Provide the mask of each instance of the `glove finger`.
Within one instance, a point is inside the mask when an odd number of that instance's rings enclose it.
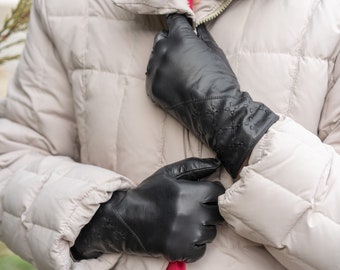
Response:
[[[164,30],[163,30],[159,32],[155,35],[153,46],[154,46],[160,41],[168,37],[168,31]]]
[[[191,263],[196,261],[203,257],[205,253],[206,249],[206,244],[198,245],[190,244],[190,246],[184,250],[183,249],[179,250],[173,250],[170,254],[166,254],[166,259],[171,262],[179,261],[182,262]]]
[[[209,189],[207,189],[206,193],[203,199],[202,200],[201,206],[205,209],[205,216],[204,221],[205,219],[204,225],[215,225],[220,223],[224,220],[222,216],[220,215],[218,203],[218,197],[223,194],[225,193],[225,189],[221,183],[219,182],[208,182],[205,184],[209,185]]]
[[[197,36],[207,44],[210,48],[215,49],[219,48],[219,47],[214,39],[211,35],[209,31],[207,29],[205,24],[201,24],[196,28],[197,34]]]
[[[198,260],[204,256],[206,249],[206,244],[201,244],[203,245],[195,245],[191,254],[187,257],[185,261],[188,263],[192,263]]]
[[[197,32],[197,36],[201,39],[206,43],[212,45],[210,46],[214,46],[218,48],[218,46],[215,40],[210,33],[207,28],[205,24],[204,23],[197,26],[196,30]]]
[[[152,98],[151,83],[150,79],[154,73],[155,71],[155,67],[158,65],[154,62],[158,63],[157,62],[159,58],[154,56],[155,54],[158,55],[159,53],[160,48],[158,48],[163,46],[157,46],[157,45],[160,41],[165,39],[168,38],[168,31],[164,30],[162,30],[156,34],[154,38],[153,47],[146,70],[145,75],[147,76],[146,85],[146,91],[148,96]]]
[[[213,204],[217,205],[219,196],[225,193],[225,189],[223,185],[219,182],[214,182],[206,181],[206,183],[205,183],[209,188],[206,195],[205,200],[204,199],[203,203],[209,205],[213,205]]]
[[[224,221],[224,219],[221,215],[219,211],[219,206],[216,204],[202,204],[202,206],[204,209],[204,218],[203,218],[205,227],[206,226],[214,226],[220,224]]]
[[[201,235],[200,239],[195,243],[195,246],[198,246],[213,242],[213,241],[217,234],[217,231],[216,226],[203,226],[202,228]]]
[[[221,162],[213,158],[199,159],[201,158],[189,158],[166,166],[162,169],[165,169],[167,174],[177,179],[194,180],[199,180],[208,176],[215,172],[218,167],[219,169]]]
[[[218,205],[202,205],[208,209],[206,209],[204,224],[206,226],[214,226],[220,224],[224,221],[224,218],[220,214]]]
[[[178,36],[187,38],[188,37],[195,37],[196,39],[196,35],[189,21],[185,15],[181,14],[171,14],[167,16],[167,21],[169,32],[169,36],[177,35]]]
[[[205,24],[202,24],[198,26],[196,30],[197,31],[197,35],[200,39],[204,41],[207,46],[220,55],[220,57],[221,57],[227,61],[226,57],[224,53],[220,47],[218,45],[210,33],[207,29]]]

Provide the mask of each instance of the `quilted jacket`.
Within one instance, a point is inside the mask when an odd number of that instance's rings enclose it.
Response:
[[[92,217],[101,203],[107,201],[114,190],[132,188],[163,165],[192,156],[201,157],[215,156],[212,152],[172,118],[152,103],[145,94],[145,72],[155,33],[166,27],[163,14],[175,12],[186,13],[196,25],[204,22],[226,54],[243,90],[249,92],[254,99],[264,103],[281,116],[280,120],[274,124],[256,146],[246,167],[241,172],[240,178],[235,184],[222,168],[214,177],[222,182],[228,190],[219,199],[220,212],[227,222],[218,227],[218,235],[201,260],[187,266],[188,270],[314,269],[331,270],[340,269],[340,57],[340,0],[234,0],[201,0],[192,11],[184,0],[35,0],[32,10],[28,37],[23,55],[8,90],[8,96],[0,101],[0,238],[16,253],[42,270],[55,269],[73,269],[164,270],[167,266],[165,259],[117,254],[107,254],[96,259],[73,262],[69,251],[81,229]]]

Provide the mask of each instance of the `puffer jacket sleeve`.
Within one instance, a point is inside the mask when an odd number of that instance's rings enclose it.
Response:
[[[91,260],[74,263],[69,251],[82,227],[90,220],[101,203],[109,199],[114,190],[131,188],[130,180],[110,170],[76,162],[78,154],[76,125],[74,117],[71,87],[65,68],[62,64],[56,51],[48,36],[41,9],[36,8],[43,2],[35,1],[32,9],[29,30],[25,48],[15,75],[9,87],[8,96],[0,101],[0,236],[10,249],[33,264],[39,269],[109,269],[118,259],[119,255],[105,255],[96,260]]]
[[[338,60],[333,74],[334,84],[330,89],[320,124],[320,139],[289,118],[283,117],[269,129],[267,133],[256,146],[249,160],[249,165],[242,170],[240,180],[233,185],[219,199],[221,213],[229,224],[242,236],[256,242],[264,244],[267,250],[282,264],[287,268],[297,270],[319,269],[328,270],[340,269],[340,259],[339,255],[340,245],[340,134],[340,60]]]

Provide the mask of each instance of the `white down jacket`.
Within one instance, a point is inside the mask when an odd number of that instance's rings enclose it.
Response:
[[[177,12],[188,14],[197,25],[207,20],[208,28],[229,59],[243,89],[281,115],[280,119],[257,144],[246,167],[242,170],[240,180],[234,184],[225,172],[221,171],[217,176],[228,189],[219,199],[220,210],[227,223],[219,226],[216,240],[210,244],[204,257],[197,262],[187,266],[188,270],[314,269],[327,270],[340,269],[340,67],[340,0],[234,0],[203,0],[191,11],[185,0],[35,0],[32,10],[29,32],[24,52],[5,99],[0,100],[0,235],[8,247],[41,270],[56,269],[72,269],[165,270],[168,263],[163,259],[115,254],[102,256],[97,259],[74,262],[68,253],[82,227],[91,219],[100,203],[109,199],[113,191],[135,186],[161,166],[191,156],[206,157],[215,155],[191,134],[149,100],[145,92],[145,71],[155,33],[164,28],[164,17],[155,15]]]

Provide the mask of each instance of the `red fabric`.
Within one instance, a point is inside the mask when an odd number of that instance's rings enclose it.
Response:
[[[173,262],[169,263],[169,264],[167,268],[167,270],[186,270],[186,266],[185,262]]]
[[[192,10],[193,7],[193,0],[188,0],[189,5]]]

